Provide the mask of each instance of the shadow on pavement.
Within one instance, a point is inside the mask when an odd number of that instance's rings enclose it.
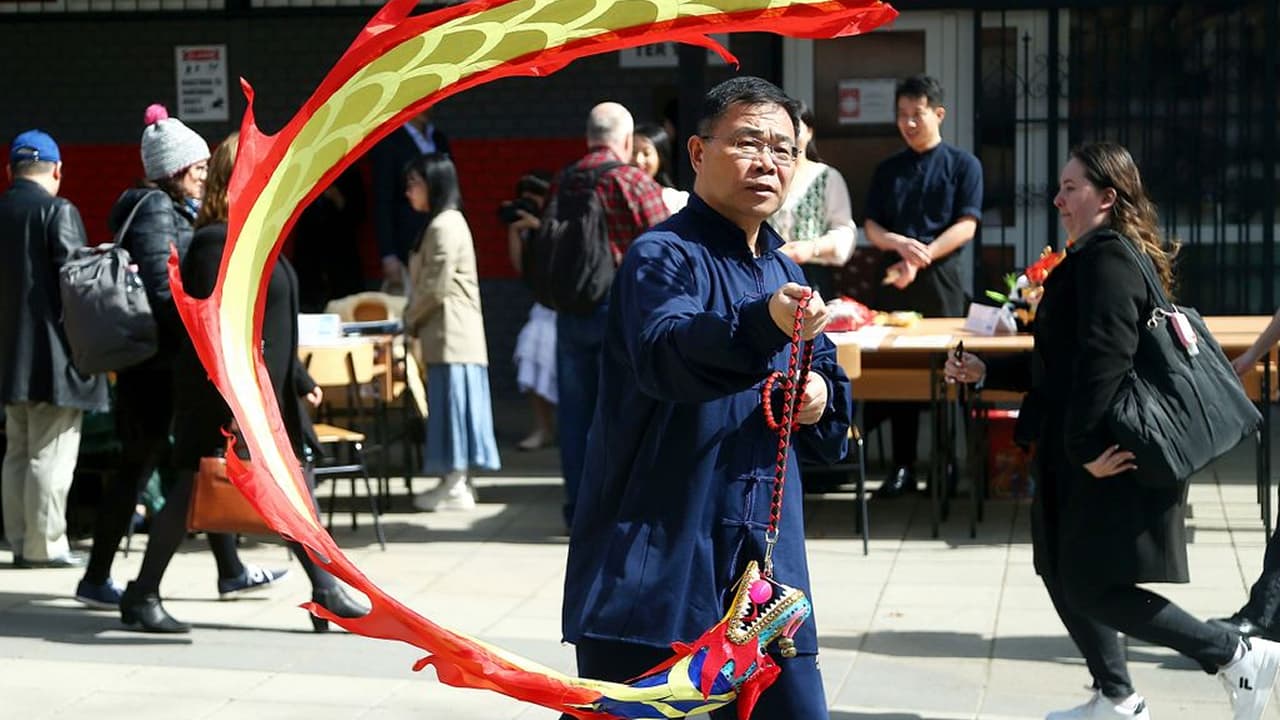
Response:
[[[973,633],[941,631],[877,631],[856,635],[822,635],[821,646],[825,649],[855,651],[865,654],[910,658],[992,658],[1004,660],[1081,663],[1081,658],[1074,645],[1061,628],[1054,626],[1045,630],[1059,634],[1024,636],[1004,636],[994,639]],[[1129,661],[1154,663],[1163,668],[1201,672],[1198,663],[1181,656],[1150,652],[1147,646],[1136,641],[1129,641],[1127,655]]]

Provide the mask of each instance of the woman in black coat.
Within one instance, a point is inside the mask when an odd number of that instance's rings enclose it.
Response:
[[[75,598],[88,606],[113,609],[119,604],[120,590],[110,576],[114,556],[131,522],[140,493],[153,472],[167,464],[173,409],[172,381],[174,356],[186,335],[170,291],[167,264],[172,248],[182,257],[190,246],[196,209],[203,194],[210,151],[206,142],[178,119],[169,117],[162,105],[148,107],[141,144],[145,181],[121,194],[110,212],[109,223],[112,233],[121,233],[120,245],[129,252],[144,286],[157,327],[158,352],[147,360],[117,372],[113,412],[122,454],[117,472],[110,475],[95,517],[93,542],[86,571],[76,590]]]
[[[1228,627],[1198,620],[1168,600],[1136,585],[1149,582],[1188,582],[1183,488],[1150,488],[1137,483],[1133,454],[1114,444],[1106,426],[1107,411],[1133,364],[1139,341],[1139,326],[1153,309],[1133,248],[1154,266],[1167,292],[1172,284],[1171,258],[1162,247],[1154,206],[1145,194],[1137,168],[1127,150],[1113,143],[1094,143],[1075,149],[1063,170],[1055,203],[1070,239],[1066,257],[1046,280],[1034,327],[1035,344],[1032,353],[981,360],[972,355],[947,361],[947,379],[1027,392],[1019,422],[1019,438],[1035,443],[1038,480],[1032,508],[1034,564],[1066,629],[1083,656],[1094,681],[1094,695],[1085,705],[1047,715],[1048,720],[1103,718],[1150,718],[1145,699],[1133,690],[1119,633],[1177,650],[1221,678],[1228,691],[1237,720],[1262,717],[1280,666],[1280,645],[1259,639],[1245,641]]]
[[[185,535],[187,513],[194,478],[202,458],[222,455],[226,449],[225,431],[232,423],[232,414],[199,361],[189,337],[185,338],[175,361],[175,394],[174,461],[178,479],[166,495],[166,503],[155,519],[137,580],[128,585],[119,604],[123,623],[148,632],[189,632],[189,625],[177,621],[163,609],[158,594],[161,577]],[[308,414],[302,406],[303,398],[318,406],[322,393],[298,361],[298,290],[296,272],[282,255],[271,270],[263,319],[263,356],[287,434],[299,459],[310,448],[319,449]],[[227,237],[227,188],[238,144],[238,134],[233,134],[219,146],[211,161],[208,188],[191,245],[181,263],[183,285],[189,296],[207,298],[215,286]],[[289,543],[312,584],[312,600],[341,617],[359,617],[367,612],[344,591],[333,576],[315,563],[299,543]],[[250,587],[260,587],[281,574],[242,565],[232,543],[230,561],[248,570]],[[244,583],[219,581],[219,589],[244,590]],[[328,622],[312,617],[314,630],[326,631]],[[269,577],[254,577],[265,572]]]

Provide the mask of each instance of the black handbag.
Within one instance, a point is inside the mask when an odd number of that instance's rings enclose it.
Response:
[[[1133,366],[1112,403],[1107,420],[1116,444],[1135,455],[1136,479],[1142,486],[1167,488],[1182,486],[1191,476],[1259,430],[1263,417],[1246,394],[1233,368],[1197,311],[1170,303],[1148,257],[1122,236],[1120,241],[1135,258],[1155,305],[1139,328],[1139,343]],[[1178,334],[1179,315],[1185,318],[1184,335],[1194,334],[1194,343],[1185,343]]]

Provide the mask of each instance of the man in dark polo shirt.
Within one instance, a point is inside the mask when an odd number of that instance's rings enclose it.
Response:
[[[975,236],[981,214],[983,183],[981,164],[972,154],[943,142],[939,131],[946,114],[941,85],[932,77],[920,75],[906,79],[895,89],[896,123],[907,147],[882,162],[875,171],[866,202],[865,233],[872,243],[885,253],[884,270],[886,281],[876,297],[876,310],[914,310],[928,317],[959,317],[965,315],[966,295],[962,286],[958,251]],[[918,403],[873,403],[866,407],[866,424],[869,429],[887,418],[891,422],[894,467],[876,497],[894,497],[916,489],[913,467],[917,456],[919,416],[922,406]]]

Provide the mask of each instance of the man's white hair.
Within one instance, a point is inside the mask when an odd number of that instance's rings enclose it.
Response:
[[[593,107],[588,116],[586,136],[589,145],[615,145],[623,142],[632,135],[634,128],[634,121],[629,111],[621,104],[614,102],[604,102]]]

